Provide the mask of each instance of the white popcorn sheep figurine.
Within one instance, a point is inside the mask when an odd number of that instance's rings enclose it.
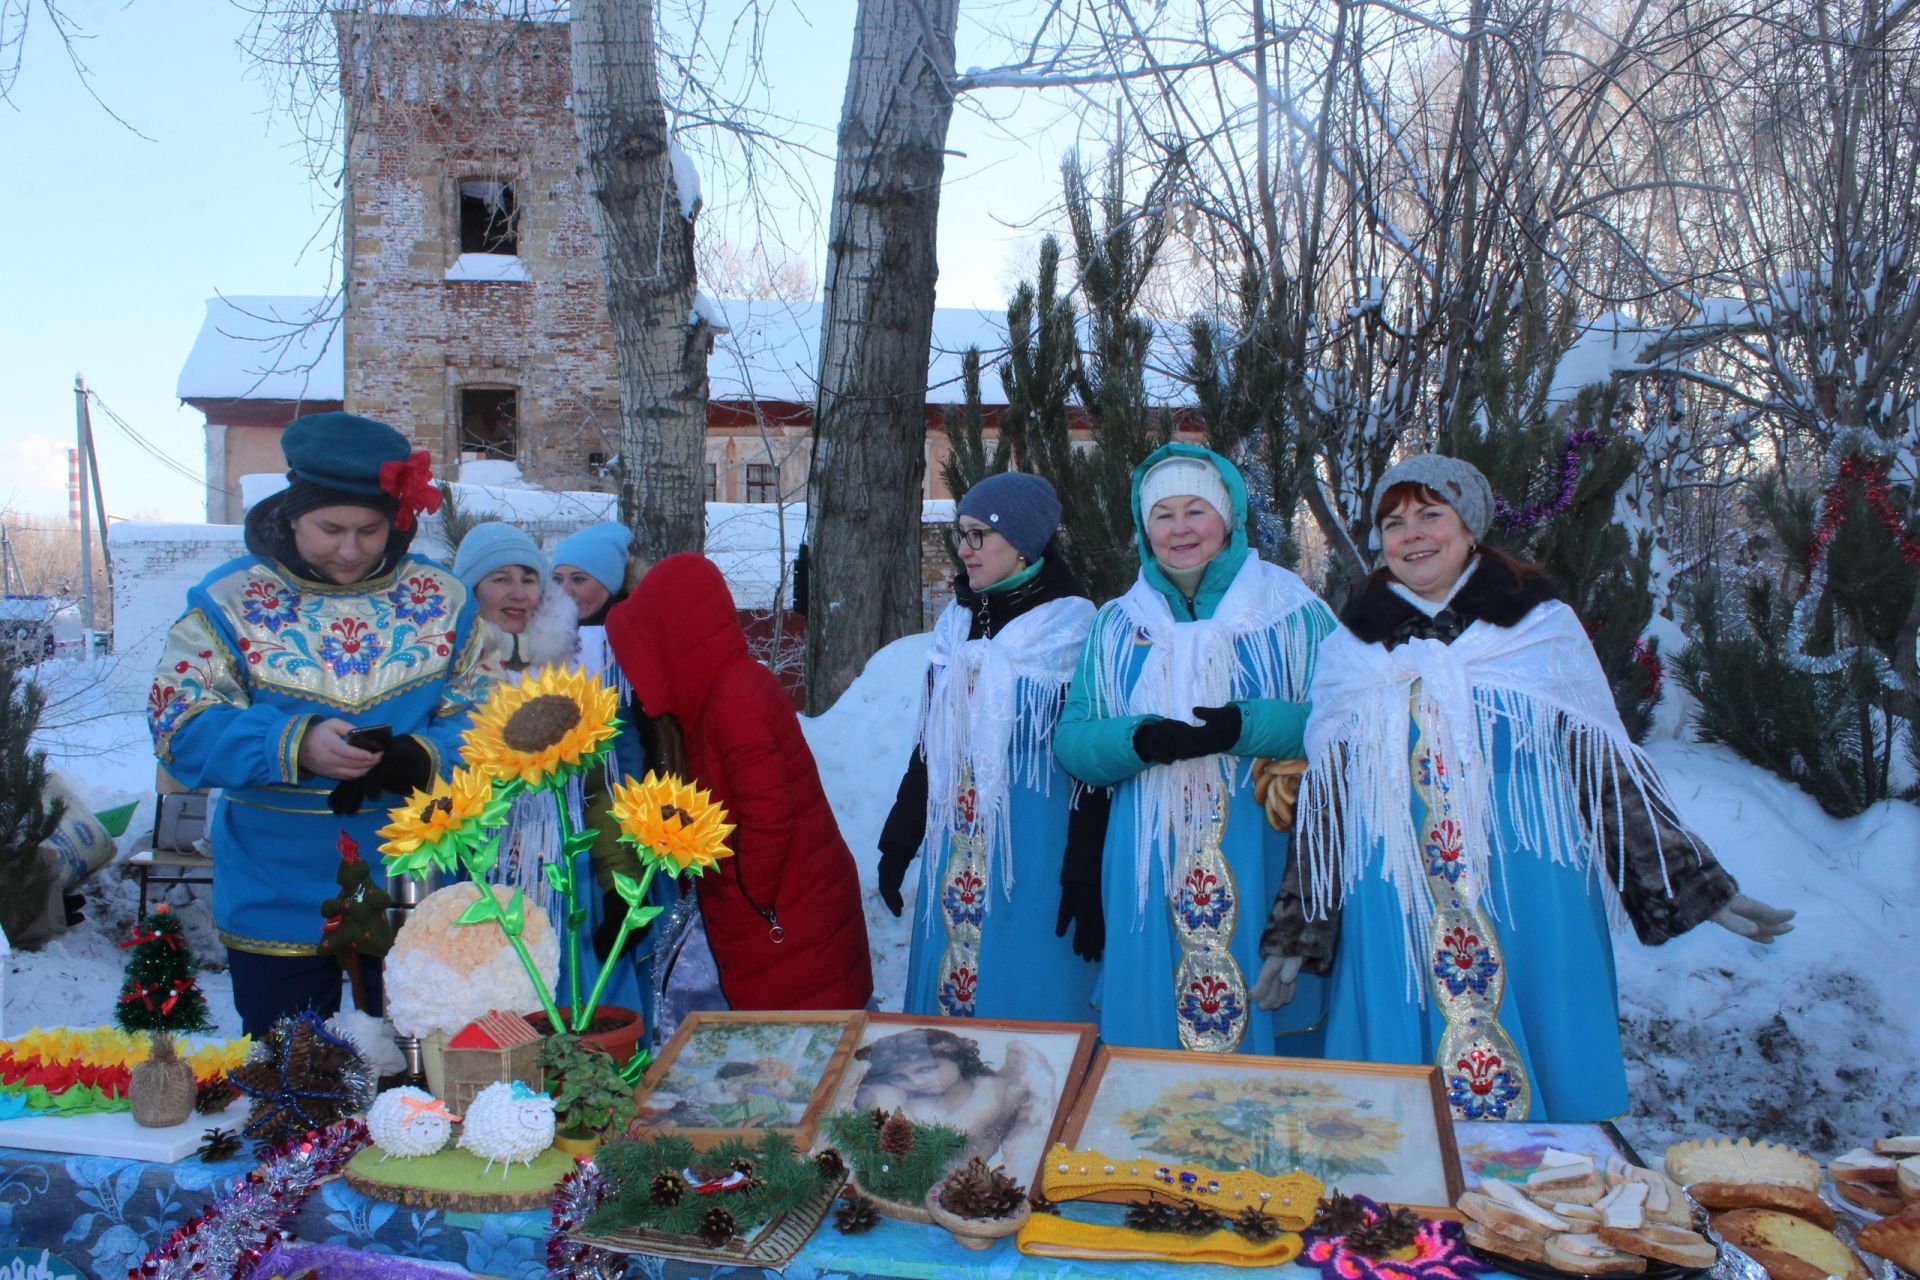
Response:
[[[434,1154],[446,1146],[451,1133],[451,1124],[459,1118],[451,1114],[443,1102],[421,1088],[402,1086],[383,1091],[368,1110],[366,1121],[371,1139],[382,1152],[382,1161],[395,1156],[409,1159]]]
[[[487,1172],[496,1160],[503,1162],[503,1181],[507,1176],[513,1161],[528,1163],[552,1146],[555,1130],[555,1116],[552,1099],[546,1094],[534,1092],[525,1083],[498,1081],[481,1090],[467,1107],[458,1146],[487,1159]]]

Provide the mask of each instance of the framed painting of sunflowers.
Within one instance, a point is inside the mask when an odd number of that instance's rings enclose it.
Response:
[[[636,1136],[672,1131],[703,1151],[731,1137],[755,1144],[769,1131],[783,1131],[801,1151],[808,1149],[859,1041],[865,1015],[857,1012],[695,1012],[689,1015],[645,1074],[637,1094],[638,1112],[629,1129]]]
[[[1221,1170],[1245,1169],[1275,1176],[1302,1170],[1328,1186],[1433,1216],[1457,1216],[1451,1207],[1464,1187],[1449,1109],[1437,1068],[1102,1046],[1067,1120],[1061,1139],[1070,1148],[1167,1164],[1186,1162]]]

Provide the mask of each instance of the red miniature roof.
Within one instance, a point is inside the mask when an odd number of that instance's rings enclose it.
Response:
[[[519,1014],[495,1010],[474,1021],[457,1033],[448,1043],[448,1049],[508,1049],[539,1040],[541,1035]]]

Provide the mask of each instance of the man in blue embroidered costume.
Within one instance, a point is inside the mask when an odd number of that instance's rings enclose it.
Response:
[[[1465,461],[1423,454],[1388,469],[1375,490],[1373,514],[1381,565],[1342,612],[1343,628],[1321,648],[1307,738],[1309,765],[1299,812],[1300,855],[1272,909],[1257,999],[1285,1003],[1302,968],[1325,974],[1327,1057],[1440,1065],[1455,1115],[1470,1119],[1600,1121],[1628,1109],[1608,917],[1625,913],[1646,943],[1660,943],[1708,919],[1756,942],[1771,942],[1792,916],[1748,898],[1681,821],[1653,765],[1628,737],[1583,626],[1535,567],[1480,541],[1492,517],[1493,496],[1485,478]]]
[[[925,842],[927,855],[916,910],[904,1007],[909,1013],[1045,1020],[1085,1020],[1102,944],[1098,884],[1109,797],[1102,789],[1078,787],[1057,764],[1051,744],[1066,688],[1095,612],[1054,540],[1062,508],[1050,483],[1036,475],[1006,471],[973,484],[957,505],[955,533],[965,573],[955,579],[956,597],[936,622],[918,740],[880,839],[879,891],[891,911],[901,914],[906,870]]]
[[[1330,611],[1293,573],[1260,559],[1247,544],[1245,486],[1231,462],[1198,446],[1172,443],[1149,455],[1132,477],[1141,573],[1130,591],[1098,611],[1056,734],[1056,752],[1068,771],[1088,784],[1115,787],[1102,876],[1107,942],[1097,1002],[1102,1040],[1127,1045],[1273,1054],[1284,1021],[1253,1005],[1247,988],[1259,962],[1259,922],[1288,865],[1289,837],[1271,828],[1253,791],[1254,757],[1299,757],[1318,642],[1336,625]]]
[[[463,585],[438,564],[408,553],[418,511],[439,506],[427,456],[387,425],[348,413],[297,418],[282,434],[290,484],[247,512],[246,555],[215,569],[189,593],[186,612],[171,629],[148,702],[157,757],[187,786],[223,788],[212,822],[215,921],[229,954],[235,1001],[246,1032],[259,1037],[282,1015],[310,1007],[328,1015],[339,1006],[341,968],[319,953],[321,902],[333,894],[337,844],[343,831],[365,848],[377,847],[386,809],[450,766],[478,695],[473,605]],[[370,1012],[380,1011],[379,962],[361,958]],[[388,730],[357,747],[346,737],[357,725]]]

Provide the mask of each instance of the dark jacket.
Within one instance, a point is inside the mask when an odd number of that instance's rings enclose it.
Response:
[[[1087,593],[1059,554],[1048,554],[1035,578],[1005,592],[977,592],[967,585],[964,573],[954,578],[955,602],[970,613],[969,640],[993,637],[1012,620],[1048,601],[1083,596]],[[1069,818],[1067,848],[1063,851],[1061,880],[1098,882],[1111,796],[1109,788],[1079,787]],[[928,767],[923,751],[916,745],[877,843],[881,852],[903,858],[914,858],[924,839],[928,802]]]
[[[1602,850],[1618,849],[1624,823],[1625,881],[1614,856],[1601,859],[1620,891],[1622,903],[1639,939],[1650,946],[1660,944],[1702,923],[1731,900],[1738,888],[1734,879],[1683,827],[1677,815],[1629,799],[1604,806]],[[1484,561],[1447,607],[1430,618],[1399,595],[1382,576],[1372,577],[1341,611],[1341,622],[1361,641],[1394,648],[1413,639],[1436,639],[1451,645],[1474,621],[1511,628],[1539,605],[1558,598],[1549,580],[1536,576],[1522,583],[1492,561]],[[1325,973],[1331,970],[1339,934],[1339,908],[1333,907],[1324,918],[1309,918],[1300,885],[1300,859],[1290,865],[1262,938],[1262,955],[1302,955],[1309,972]],[[1660,850],[1666,850],[1664,880]]]
[[[653,717],[671,716],[684,734],[688,774],[727,811],[734,855],[695,881],[710,943],[729,1004],[743,1010],[862,1009],[873,993],[869,949],[855,865],[835,822],[796,714],[778,678],[752,657],[721,571],[702,556],[682,553],[660,561],[607,619],[608,639],[643,711]]]

